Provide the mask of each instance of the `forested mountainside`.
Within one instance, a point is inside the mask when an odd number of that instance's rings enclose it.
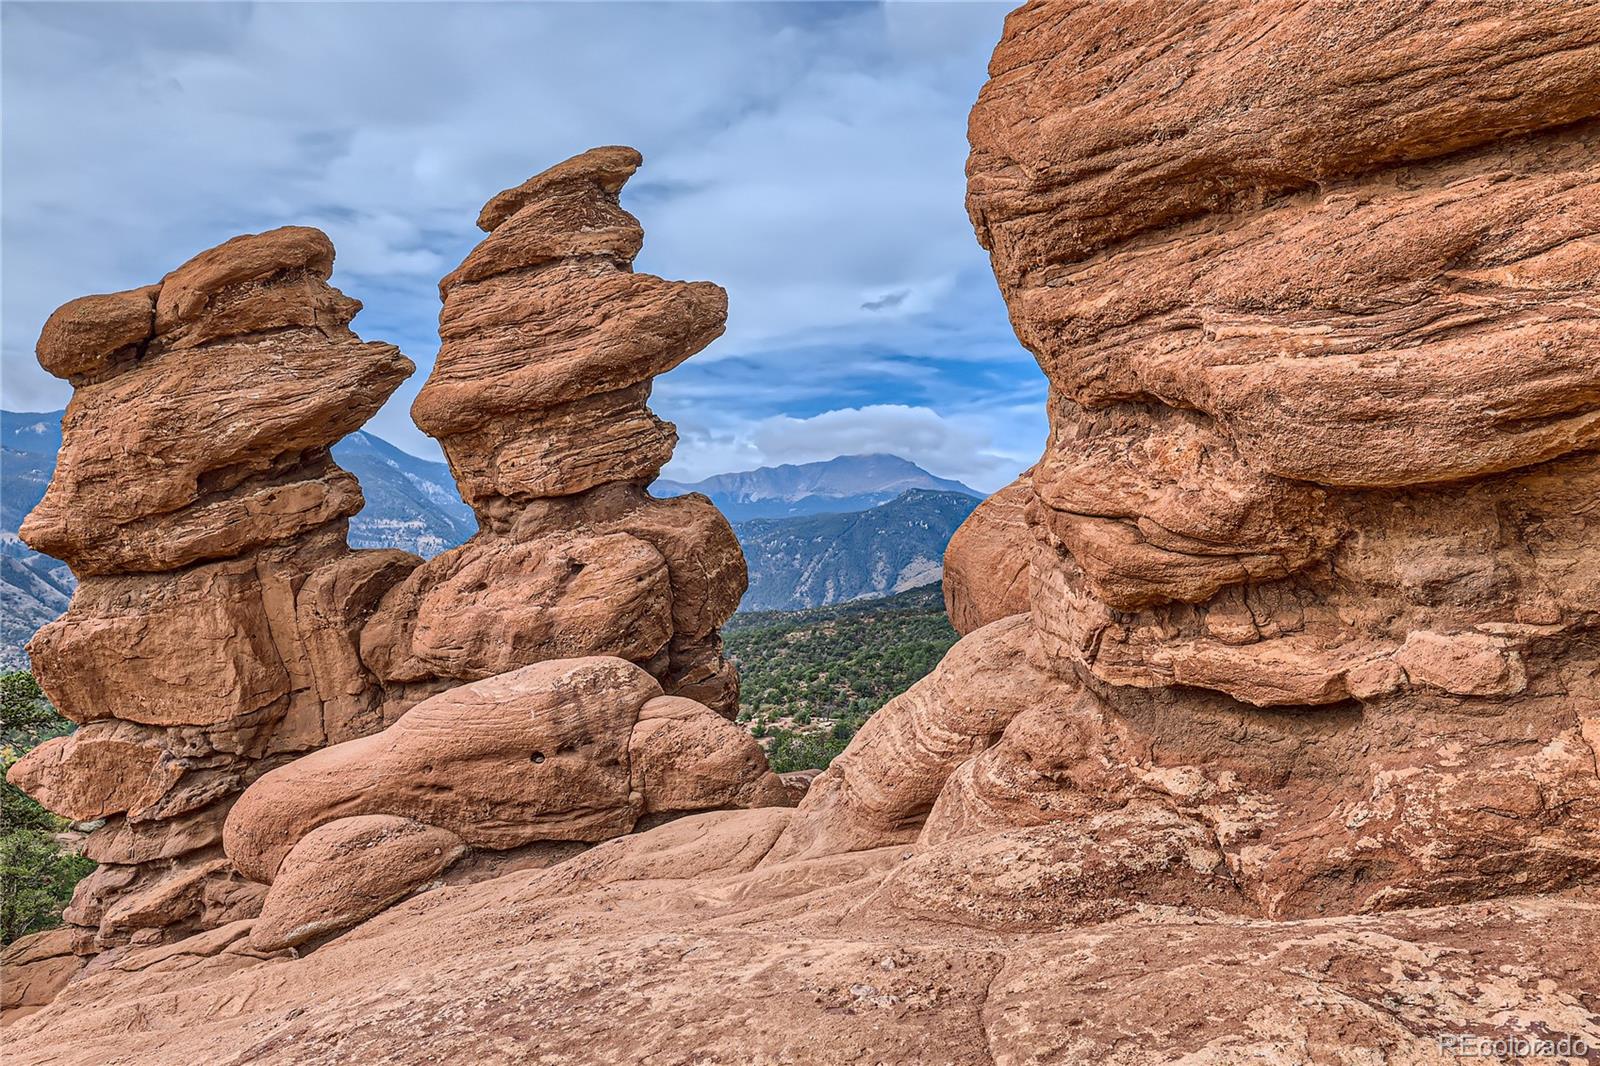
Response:
[[[952,534],[980,501],[962,493],[912,490],[883,505],[857,512],[782,519],[758,519],[736,524],[735,531],[743,547],[750,573],[750,585],[741,610],[791,610],[888,595],[939,580],[944,552]]]
[[[945,616],[941,587],[937,582],[889,597],[796,611],[739,612],[723,629],[726,650],[739,666],[741,681],[739,717],[766,746],[774,768],[781,771],[825,767],[873,712],[928,673],[958,638]]]

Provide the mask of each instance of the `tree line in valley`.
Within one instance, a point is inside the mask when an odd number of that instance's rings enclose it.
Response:
[[[891,597],[797,611],[739,613],[723,629],[726,651],[738,664],[741,681],[739,720],[768,748],[769,761],[777,772],[826,767],[844,748],[869,716],[931,671],[958,638],[945,615],[940,584],[934,583]]]

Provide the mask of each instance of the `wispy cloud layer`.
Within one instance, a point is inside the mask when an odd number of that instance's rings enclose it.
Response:
[[[198,250],[235,234],[296,222],[325,228],[339,249],[335,283],[366,303],[357,330],[399,344],[422,368],[370,428],[419,454],[433,451],[405,413],[436,351],[437,281],[477,240],[472,221],[487,196],[562,158],[602,142],[639,146],[647,163],[623,195],[648,234],[639,270],[720,282],[731,292],[728,335],[659,383],[656,409],[681,425],[676,474],[695,477],[755,462],[819,458],[845,450],[894,450],[940,473],[991,489],[1035,457],[1043,436],[1042,377],[1016,341],[962,208],[965,121],[1006,8],[989,4],[7,4],[3,7],[3,403],[14,410],[60,406],[69,391],[34,365],[30,347],[46,314],[72,296],[146,283]]]

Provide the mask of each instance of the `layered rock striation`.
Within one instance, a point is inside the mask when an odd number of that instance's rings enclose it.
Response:
[[[1113,898],[1119,870],[1145,891],[1272,918],[1383,910],[1568,889],[1600,880],[1600,630],[1595,595],[1600,565],[1600,362],[1594,358],[1600,273],[1599,23],[1557,6],[1529,5],[1519,21],[1470,6],[1374,14],[1366,5],[1221,7],[1209,18],[1040,2],[1013,14],[972,117],[968,207],[1019,332],[1050,379],[1050,441],[1030,475],[988,500],[950,546],[949,613],[967,635],[932,677],[883,709],[812,789],[768,861],[905,842],[927,848],[931,874],[916,898],[965,909],[974,899],[953,873],[1010,861],[995,835],[1092,832],[1071,845],[1099,860],[1097,892]],[[1166,841],[1185,839],[1183,875],[1150,881],[1133,858],[1152,818]],[[1437,38],[1451,44],[1416,69],[1394,58]],[[1507,63],[1485,72],[1468,58],[1492,45]],[[1390,69],[1406,79],[1405,107],[1392,106]],[[1340,65],[1322,59],[1327,39],[1341,41]]]
[[[1391,908],[1557,889],[1600,877],[1600,637],[1596,609],[1600,530],[1591,502],[1600,488],[1600,315],[1600,20],[1569,5],[1521,4],[1512,18],[1490,5],[1218,6],[1205,20],[1041,3],[1014,13],[971,121],[968,206],[1021,336],[1051,379],[1051,436],[1026,509],[1037,540],[1028,596],[1042,657],[1065,685],[1079,685],[1115,739],[1126,785],[1209,825],[1251,905],[1273,916]]]
[[[420,560],[396,551],[351,551],[344,540],[347,521],[363,504],[355,478],[332,463],[328,448],[367,420],[414,367],[392,344],[362,342],[348,326],[361,305],[328,284],[335,251],[314,228],[289,227],[234,239],[201,254],[147,288],[71,301],[50,317],[37,344],[41,365],[74,384],[55,478],[21,529],[28,545],[67,561],[81,580],[67,614],[38,633],[28,648],[38,680],[54,704],[80,728],[41,746],[13,767],[11,780],[59,815],[104,824],[88,836],[84,854],[102,864],[81,886],[66,914],[79,956],[125,944],[168,940],[256,913],[262,892],[238,874],[221,849],[224,818],[239,793],[260,773],[303,752],[380,727],[378,690],[357,656],[359,630],[383,591]]]
[[[947,614],[954,629],[963,636],[1002,618],[1028,611],[1028,575],[1035,542],[1026,520],[1026,508],[1033,495],[1031,468],[1011,483],[984,500],[952,535],[944,554],[942,590]]]
[[[618,205],[619,191],[641,162],[634,149],[608,146],[568,160],[491,199],[477,221],[489,235],[441,282],[440,355],[412,410],[418,426],[440,441],[465,499],[479,516],[479,535],[426,563],[386,596],[363,637],[363,657],[402,700],[538,662],[602,653],[635,662],[660,681],[667,693],[699,700],[731,718],[737,706],[737,674],[721,652],[719,632],[747,587],[744,559],[727,521],[702,494],[655,500],[646,491],[672,453],[676,431],[646,407],[651,381],[713,341],[724,329],[727,295],[713,283],[668,281],[630,269],[643,240],[640,224]]]

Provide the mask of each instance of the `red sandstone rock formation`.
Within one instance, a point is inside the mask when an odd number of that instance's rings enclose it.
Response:
[[[587,153],[494,198],[480,221],[492,234],[444,284],[443,351],[416,408],[420,423],[438,435],[484,530],[463,547],[427,563],[402,551],[349,551],[344,523],[363,503],[355,479],[332,464],[326,448],[367,420],[412,367],[391,345],[363,345],[346,326],[360,305],[327,285],[334,251],[319,231],[293,228],[237,239],[197,257],[152,288],[71,302],[49,320],[38,343],[41,363],[77,385],[55,481],[23,528],[29,543],[69,561],[84,580],[67,616],[40,632],[30,648],[45,691],[83,729],[31,752],[10,777],[49,808],[75,819],[110,819],[88,839],[86,854],[103,865],[83,883],[66,914],[76,955],[166,941],[254,916],[267,904],[252,950],[271,951],[354,924],[434,879],[465,854],[484,875],[565,857],[559,841],[596,842],[651,820],[709,808],[795,802],[752,738],[696,699],[732,714],[738,682],[717,635],[744,590],[744,561],[727,523],[703,496],[654,501],[644,489],[670,455],[675,433],[644,407],[650,380],[720,334],[727,301],[716,285],[667,282],[627,270],[642,233],[615,200],[639,156],[620,147]],[[11,953],[28,972],[17,1008],[43,1003],[69,971],[55,939]],[[240,812],[222,826],[240,792],[265,773]],[[589,654],[622,656],[602,667],[571,660]],[[266,773],[298,755],[333,744],[318,755]],[[522,848],[519,860],[478,855]]]
[[[1079,4],[1045,0],[1012,14],[972,120],[969,205],[1019,329],[1052,380],[1051,444],[1032,476],[1028,610],[972,630],[930,676],[877,714],[796,808],[705,814],[609,842],[554,867],[414,897],[298,960],[261,959],[247,921],[83,975],[49,1008],[13,1029],[17,1062],[460,1060],[1108,1063],[1447,1062],[1441,1039],[1583,1040],[1598,1047],[1600,643],[1596,643],[1600,369],[1592,355],[1600,264],[1595,174],[1600,168],[1600,11],[1571,4]]]
[[[1022,337],[1051,379],[1051,439],[1026,488],[1014,486],[1033,531],[1026,626],[1002,622],[971,632],[933,676],[882,710],[812,789],[767,861],[915,840],[954,869],[981,871],[997,834],[1064,821],[1129,832],[1154,814],[1187,844],[1190,867],[1227,880],[1231,908],[1277,917],[1368,911],[1569,888],[1600,878],[1600,657],[1595,614],[1600,378],[1593,299],[1600,286],[1600,132],[1580,119],[1600,110],[1600,69],[1568,54],[1600,55],[1600,21],[1532,5],[1522,23],[1408,10],[1377,18],[1365,5],[1231,9],[1208,21],[1044,2],[1014,13],[971,121],[969,208]],[[993,563],[1018,528],[991,503],[987,554],[977,524],[953,547],[952,617],[964,626],[998,615],[972,589],[1003,598],[1007,574]],[[1384,34],[1453,42],[1393,109],[1389,78],[1352,83],[1347,70],[1392,62]],[[1514,110],[1498,94],[1506,74],[1477,70],[1461,50],[1495,43],[1520,71]],[[1328,38],[1346,42],[1345,67],[1317,61]],[[966,907],[966,886],[949,883],[945,906]]]
[[[953,534],[944,555],[942,587],[947,614],[954,629],[963,636],[990,623],[1029,610],[1027,595],[1029,566],[1035,541],[1026,521],[1025,509],[1033,493],[1031,468],[1010,484],[985,499]]]
[[[345,543],[345,522],[363,503],[355,478],[333,464],[327,448],[366,421],[413,368],[393,345],[361,342],[347,325],[361,305],[328,285],[334,249],[319,230],[291,227],[236,239],[203,253],[148,288],[72,301],[50,317],[38,344],[40,363],[75,384],[55,477],[21,530],[29,545],[68,561],[82,580],[67,615],[41,630],[29,647],[35,673],[54,704],[81,727],[69,737],[45,743],[13,767],[11,780],[55,812],[77,820],[106,819],[88,838],[84,853],[103,865],[82,884],[67,913],[73,949],[80,956],[127,943],[150,944],[255,914],[263,893],[236,873],[221,849],[223,821],[238,793],[258,775],[294,755],[380,726],[378,691],[355,655],[360,627],[384,590],[420,560],[399,551],[351,551]]]
[[[656,501],[645,491],[673,451],[676,430],[646,408],[651,379],[684,361],[723,332],[727,294],[709,282],[672,282],[630,270],[643,239],[639,223],[618,205],[618,192],[641,162],[633,149],[609,146],[568,160],[491,199],[478,221],[489,234],[442,284],[441,349],[433,371],[412,408],[417,425],[440,440],[463,494],[478,514],[481,532],[466,544],[429,561],[388,594],[362,637],[363,656],[404,705],[433,690],[551,659],[606,654],[636,662],[659,680],[669,694],[691,697],[731,717],[737,706],[737,674],[721,654],[720,630],[747,587],[743,556],[724,517],[700,494]]]

